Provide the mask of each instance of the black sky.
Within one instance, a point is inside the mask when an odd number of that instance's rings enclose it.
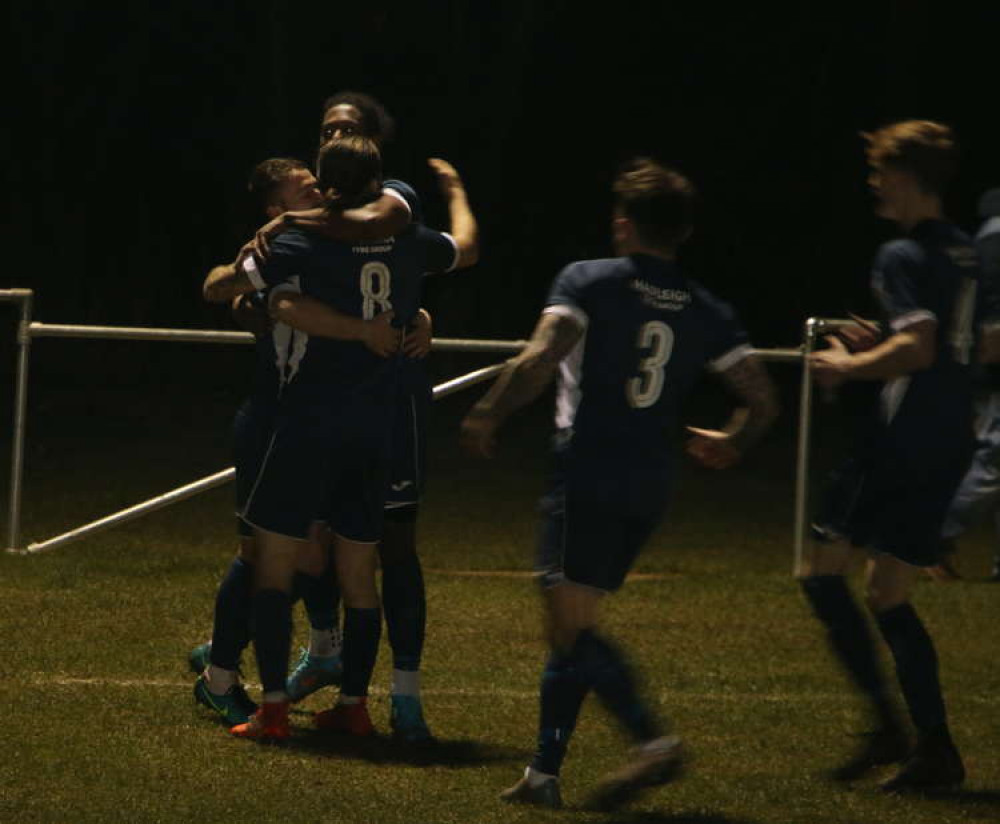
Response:
[[[963,173],[951,205],[956,220],[973,229],[975,196],[1000,182],[996,73],[997,13],[962,11],[961,4],[906,2],[752,4],[618,3],[589,8],[566,0],[357,4],[225,0],[155,3],[139,0],[118,7],[67,0],[10,0],[8,36],[13,119],[4,139],[6,264],[1,285],[37,289],[37,318],[53,322],[215,327],[227,320],[201,304],[198,287],[208,266],[232,257],[248,229],[242,193],[250,166],[268,155],[289,154],[310,158],[323,97],[345,87],[367,91],[383,99],[399,123],[398,138],[387,159],[388,171],[415,184],[439,226],[444,217],[422,160],[431,154],[450,158],[464,175],[483,230],[482,263],[468,277],[430,285],[427,297],[442,336],[525,336],[553,275],[571,259],[607,254],[608,184],[615,165],[631,152],[652,153],[689,173],[704,194],[703,217],[683,261],[695,276],[739,307],[756,343],[792,345],[806,315],[865,311],[867,260],[889,230],[870,216],[859,131],[907,116],[945,120],[956,128],[964,145]]]

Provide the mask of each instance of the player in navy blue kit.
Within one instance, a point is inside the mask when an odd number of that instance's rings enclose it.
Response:
[[[239,519],[240,549],[219,587],[216,599],[212,643],[196,646],[190,655],[190,666],[199,675],[193,691],[197,701],[220,715],[231,726],[244,722],[257,709],[239,682],[238,663],[243,650],[250,641],[250,606],[255,546],[251,527]],[[257,363],[252,394],[237,414],[233,428],[236,474],[237,509],[242,509],[271,432],[276,402],[276,341],[265,312],[246,311],[243,302],[261,296],[241,296],[235,310],[239,317],[249,318],[251,327],[263,320],[262,328],[255,328]],[[313,333],[360,341],[383,356],[399,347],[399,331],[392,329],[388,312],[370,321],[338,315],[325,305],[305,295],[284,296],[280,317],[288,322],[313,329]],[[314,176],[303,162],[289,158],[270,158],[254,167],[248,189],[261,213],[271,218],[286,211],[316,207],[323,199]],[[310,643],[315,652],[335,651],[335,588],[330,579],[326,548],[317,540],[300,547],[296,580],[308,607],[313,628]],[[370,222],[372,208],[360,214],[342,213],[337,216],[346,227],[352,219],[363,227]],[[231,273],[235,271],[234,263],[216,268]],[[392,208],[396,198],[383,205]]]
[[[909,599],[917,572],[939,561],[941,526],[955,491],[969,463],[973,448],[971,362],[974,339],[978,266],[971,240],[944,218],[941,196],[954,174],[957,152],[950,128],[930,121],[907,121],[887,126],[865,137],[878,214],[897,223],[905,236],[880,247],[873,266],[872,287],[890,333],[882,340],[851,349],[837,338],[810,359],[816,381],[830,387],[847,380],[879,381],[883,384],[869,430],[852,460],[836,474],[813,530],[817,538],[805,569],[800,571],[802,589],[827,632],[833,650],[867,700],[878,725],[856,753],[833,773],[840,780],[856,779],[881,765],[904,761],[898,773],[881,786],[888,792],[958,785],[964,778],[964,766],[949,732],[933,643]],[[867,623],[851,596],[844,577],[856,548],[867,548],[866,601],[895,661],[897,676],[918,738],[913,750],[888,694]]]
[[[335,534],[336,569],[345,604],[342,706],[363,706],[377,649],[381,619],[375,582],[375,547],[381,535],[389,429],[400,359],[382,359],[359,345],[293,332],[279,355],[280,401],[274,432],[242,516],[255,527],[258,549],[254,611],[255,642],[264,693],[264,705],[247,724],[234,727],[234,735],[256,738],[282,738],[288,736],[285,680],[290,639],[290,573],[298,544],[307,538],[313,521],[326,515]],[[259,268],[249,256],[234,276],[205,282],[206,297],[219,300],[266,285],[272,288],[272,302],[287,290],[311,295],[351,316],[369,318],[389,309],[405,325],[417,312],[421,277],[425,272],[448,270],[475,252],[464,243],[416,225],[398,236],[367,244],[346,245],[292,231],[282,234],[272,244],[267,262]],[[342,202],[374,197],[380,188],[381,168],[377,146],[366,138],[348,137],[325,144],[319,158],[321,188],[334,190]],[[334,710],[316,717],[321,728],[340,714]]]
[[[537,569],[546,601],[551,655],[543,671],[537,752],[521,781],[500,795],[505,801],[560,807],[559,773],[584,697],[592,689],[638,744],[633,759],[601,784],[590,803],[596,808],[613,808],[627,801],[643,787],[664,783],[677,774],[684,759],[680,740],[667,732],[638,692],[623,654],[596,628],[601,597],[620,588],[641,547],[664,514],[674,474],[674,445],[682,401],[706,366],[718,373],[746,404],[723,431],[694,430],[689,452],[713,468],[728,466],[761,435],[776,414],[775,392],[731,309],[683,274],[675,262],[676,249],[691,232],[694,189],[684,177],[649,160],[638,160],[619,174],[614,185],[616,207],[612,226],[617,258],[573,263],[558,275],[528,348],[513,361],[463,422],[463,442],[472,454],[491,456],[497,429],[512,412],[535,399],[558,372],[554,475],[543,503],[544,516]]]
[[[430,345],[429,315],[421,326],[406,336],[406,352],[410,357],[403,362],[394,415],[390,475],[383,536],[379,546],[384,611],[393,659],[390,724],[395,736],[407,742],[427,741],[432,737],[424,718],[420,693],[420,669],[426,626],[426,603],[423,575],[416,544],[416,523],[426,466],[425,433],[431,402],[431,386],[422,361]],[[381,146],[392,137],[394,122],[378,101],[363,93],[343,91],[325,100],[320,131],[321,142],[350,135],[364,135]],[[454,235],[476,232],[462,182],[450,163],[433,158],[429,162],[446,198]],[[291,673],[287,689],[296,701],[335,679],[330,660],[316,657],[311,649],[304,652]],[[263,235],[291,224],[314,231],[328,231],[327,218],[319,209],[285,216],[263,230]],[[384,184],[404,200],[414,223],[422,219],[419,200],[412,188],[396,179]],[[371,725],[358,709],[359,718],[348,724],[348,731],[369,731]],[[385,213],[392,204],[384,197],[380,204]],[[317,601],[330,592],[329,588],[317,593]]]

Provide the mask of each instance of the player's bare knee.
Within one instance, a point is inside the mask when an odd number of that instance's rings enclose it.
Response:
[[[240,559],[249,564],[255,564],[257,557],[257,548],[255,540],[251,537],[241,537],[237,554]]]

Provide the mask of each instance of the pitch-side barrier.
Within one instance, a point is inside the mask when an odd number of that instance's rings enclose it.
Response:
[[[226,469],[48,539],[20,547],[24,447],[26,431],[26,405],[31,344],[35,338],[55,338],[236,344],[252,344],[254,339],[250,333],[232,331],[46,324],[32,321],[33,291],[26,289],[0,290],[0,302],[16,303],[21,310],[16,337],[18,350],[15,383],[7,542],[7,552],[28,555],[56,548],[141,517],[232,481],[236,475],[233,468]],[[770,362],[801,363],[803,371],[799,410],[798,452],[796,474],[794,549],[796,570],[800,564],[804,547],[811,424],[811,383],[808,357],[818,337],[850,322],[846,320],[810,318],[805,322],[802,346],[795,348],[754,350],[761,360]],[[433,339],[433,351],[446,351],[515,354],[527,346],[524,340]],[[435,386],[433,391],[435,400],[494,377],[505,365],[501,362],[460,376]]]

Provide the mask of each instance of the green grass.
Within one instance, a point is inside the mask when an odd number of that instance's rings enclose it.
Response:
[[[381,738],[357,744],[326,740],[312,733],[306,711],[295,713],[296,737],[286,748],[269,748],[233,739],[191,700],[185,653],[209,631],[214,589],[231,556],[230,490],[219,490],[138,522],[37,557],[0,556],[0,707],[4,708],[0,753],[0,822],[529,822],[566,820],[741,824],[993,822],[1000,819],[999,586],[979,581],[988,571],[989,534],[977,531],[963,547],[961,560],[970,580],[954,585],[920,584],[916,601],[938,644],[955,735],[966,757],[969,778],[964,792],[936,799],[881,798],[871,780],[848,790],[826,783],[820,774],[849,746],[844,733],[861,725],[860,708],[827,654],[817,627],[790,576],[792,485],[791,432],[776,438],[745,466],[723,476],[686,468],[667,524],[653,538],[636,571],[643,573],[607,604],[608,626],[639,662],[650,695],[688,742],[696,759],[686,779],[647,796],[624,814],[547,813],[499,805],[495,794],[516,779],[532,751],[539,670],[544,657],[536,592],[530,579],[518,573],[529,566],[535,529],[534,500],[543,483],[545,438],[542,413],[512,425],[499,460],[487,466],[458,456],[452,433],[456,414],[469,399],[446,401],[434,435],[434,478],[421,523],[421,549],[427,573],[430,619],[424,678],[428,719],[442,744],[427,754],[410,753],[387,740],[387,648],[382,650],[371,707]],[[224,467],[226,400],[173,422],[108,413],[105,426],[83,438],[55,424],[76,420],[73,408],[41,408],[30,442],[24,533],[34,541]],[[571,809],[603,772],[619,763],[627,744],[592,700],[587,704],[564,770],[564,795]],[[329,694],[306,701],[306,710],[325,707]]]

